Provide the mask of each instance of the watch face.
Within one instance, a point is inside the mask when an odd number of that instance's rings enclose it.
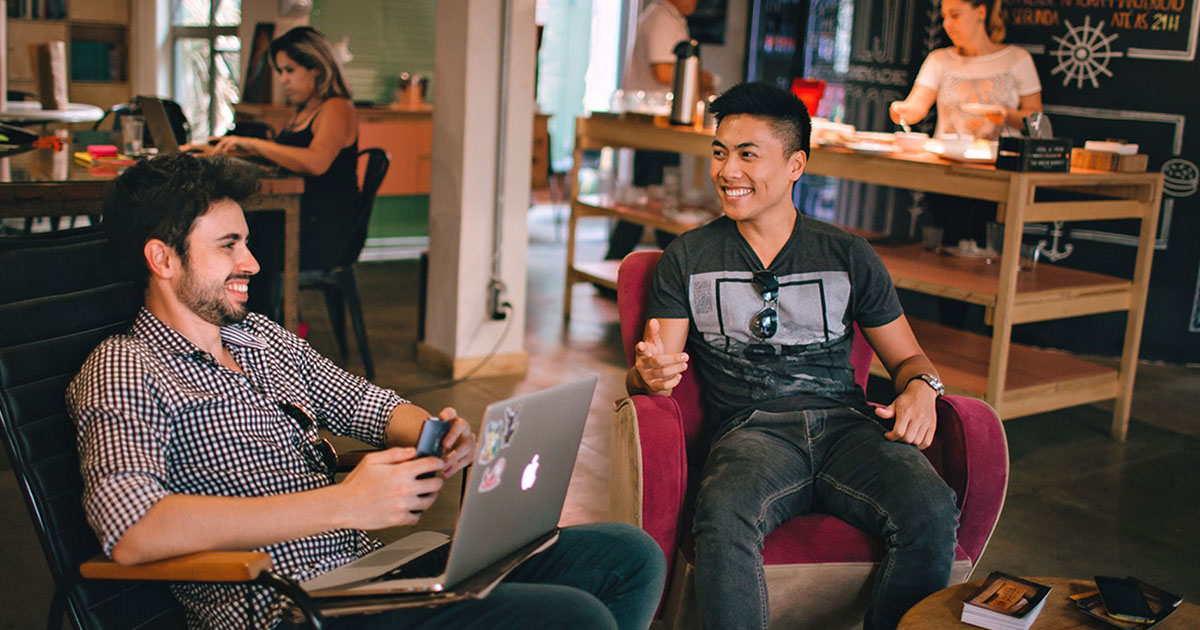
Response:
[[[922,380],[925,382],[940,396],[944,395],[945,391],[942,382],[934,375],[927,373],[922,373],[914,378]]]

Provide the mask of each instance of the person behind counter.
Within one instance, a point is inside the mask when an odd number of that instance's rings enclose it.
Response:
[[[215,140],[215,145],[188,145],[187,150],[263,158],[305,177],[305,188],[301,200],[300,269],[321,269],[330,267],[354,228],[357,191],[357,122],[351,95],[329,41],[315,29],[304,26],[294,28],[270,43],[269,54],[272,65],[279,74],[288,103],[295,107],[295,114],[274,140],[228,135]],[[247,217],[255,237],[251,248],[262,268],[264,278],[277,278],[282,268],[282,220],[272,212]],[[274,315],[278,280],[251,284],[250,310]]]
[[[651,0],[639,16],[634,45],[625,69],[623,89],[626,94],[639,92],[664,94],[672,89],[675,59],[674,48],[679,42],[691,39],[686,17],[695,12],[697,0]],[[640,187],[662,184],[664,168],[680,166],[679,154],[671,152],[635,150],[633,160],[633,186]],[[605,260],[620,260],[633,251],[645,231],[642,225],[619,219],[612,229]],[[656,240],[660,248],[665,248],[675,236],[665,230],[656,230]],[[700,85],[704,92],[712,92],[713,76],[701,70]]]
[[[1016,46],[1003,44],[1005,26],[1000,16],[1001,0],[942,0],[943,26],[953,45],[933,51],[923,63],[911,92],[905,100],[892,102],[889,111],[893,122],[914,124],[924,119],[935,102],[937,106],[937,124],[935,136],[956,133],[989,139],[1019,133],[1024,118],[1042,109],[1041,86],[1030,53]]]
[[[937,119],[935,135],[960,134],[991,140],[1003,135],[1019,135],[1025,117],[1042,110],[1041,87],[1030,53],[1016,46],[1003,44],[1006,29],[1000,14],[1002,0],[942,0],[943,26],[953,45],[932,51],[923,63],[911,92],[905,100],[892,102],[889,108],[892,121],[914,124],[923,120],[936,99]],[[942,195],[930,194],[926,198],[932,223],[943,228],[943,244],[954,245],[962,239],[973,239],[980,243],[985,236],[985,222],[995,215],[995,203]],[[967,316],[965,304],[941,300],[939,308],[943,322],[963,325]]]

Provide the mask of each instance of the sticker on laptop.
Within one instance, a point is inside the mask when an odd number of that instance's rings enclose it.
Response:
[[[505,423],[502,419],[488,421],[484,428],[480,443],[480,451],[476,462],[481,465],[486,465],[495,460],[502,446]]]
[[[506,407],[503,414],[504,421],[504,425],[502,441],[502,448],[506,448],[510,446],[514,435],[520,424],[518,419],[521,411],[521,406],[517,405],[512,407]]]
[[[506,465],[506,461],[504,457],[499,457],[494,464],[485,470],[479,488],[479,493],[485,493],[491,491],[499,485]]]

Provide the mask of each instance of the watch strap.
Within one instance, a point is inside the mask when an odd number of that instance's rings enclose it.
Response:
[[[921,373],[912,377],[906,382],[906,386],[915,380],[920,380],[924,382],[935,391],[936,395],[940,397],[945,394],[945,390],[944,386],[938,377],[930,373]]]

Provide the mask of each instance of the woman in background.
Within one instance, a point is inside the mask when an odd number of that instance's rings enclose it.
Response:
[[[1005,26],[1000,16],[1000,0],[942,0],[943,26],[953,45],[933,51],[926,59],[917,76],[913,89],[905,100],[892,102],[889,109],[893,122],[914,124],[924,119],[933,104],[937,103],[937,125],[935,136],[956,133],[992,140],[1001,135],[1018,135],[1025,117],[1042,109],[1041,86],[1030,54],[1022,48],[1004,44]]]
[[[351,96],[329,41],[314,28],[296,27],[270,43],[269,54],[271,63],[280,76],[287,102],[295,108],[295,114],[273,140],[228,135],[217,139],[215,146],[201,147],[204,151],[262,158],[305,177],[305,187],[301,200],[300,269],[321,269],[330,267],[349,237],[357,218],[357,121]],[[250,309],[269,314],[277,314],[272,306],[277,292],[274,281],[282,267],[282,220],[274,213],[253,213],[247,216],[251,231],[251,249],[262,267],[259,281],[251,283]]]
[[[944,28],[953,45],[931,52],[922,65],[910,94],[905,100],[892,102],[889,109],[893,122],[915,124],[924,119],[935,102],[937,106],[937,123],[934,135],[961,134],[993,141],[1001,135],[1020,135],[1024,118],[1042,109],[1041,86],[1032,58],[1025,49],[1002,43],[1006,30],[1000,14],[1002,0],[942,0],[941,7]],[[926,199],[931,224],[943,228],[943,245],[957,245],[963,238],[985,243],[986,222],[995,220],[997,207],[994,202],[929,193]],[[967,326],[971,311],[966,303],[938,298],[939,321],[959,327]]]

